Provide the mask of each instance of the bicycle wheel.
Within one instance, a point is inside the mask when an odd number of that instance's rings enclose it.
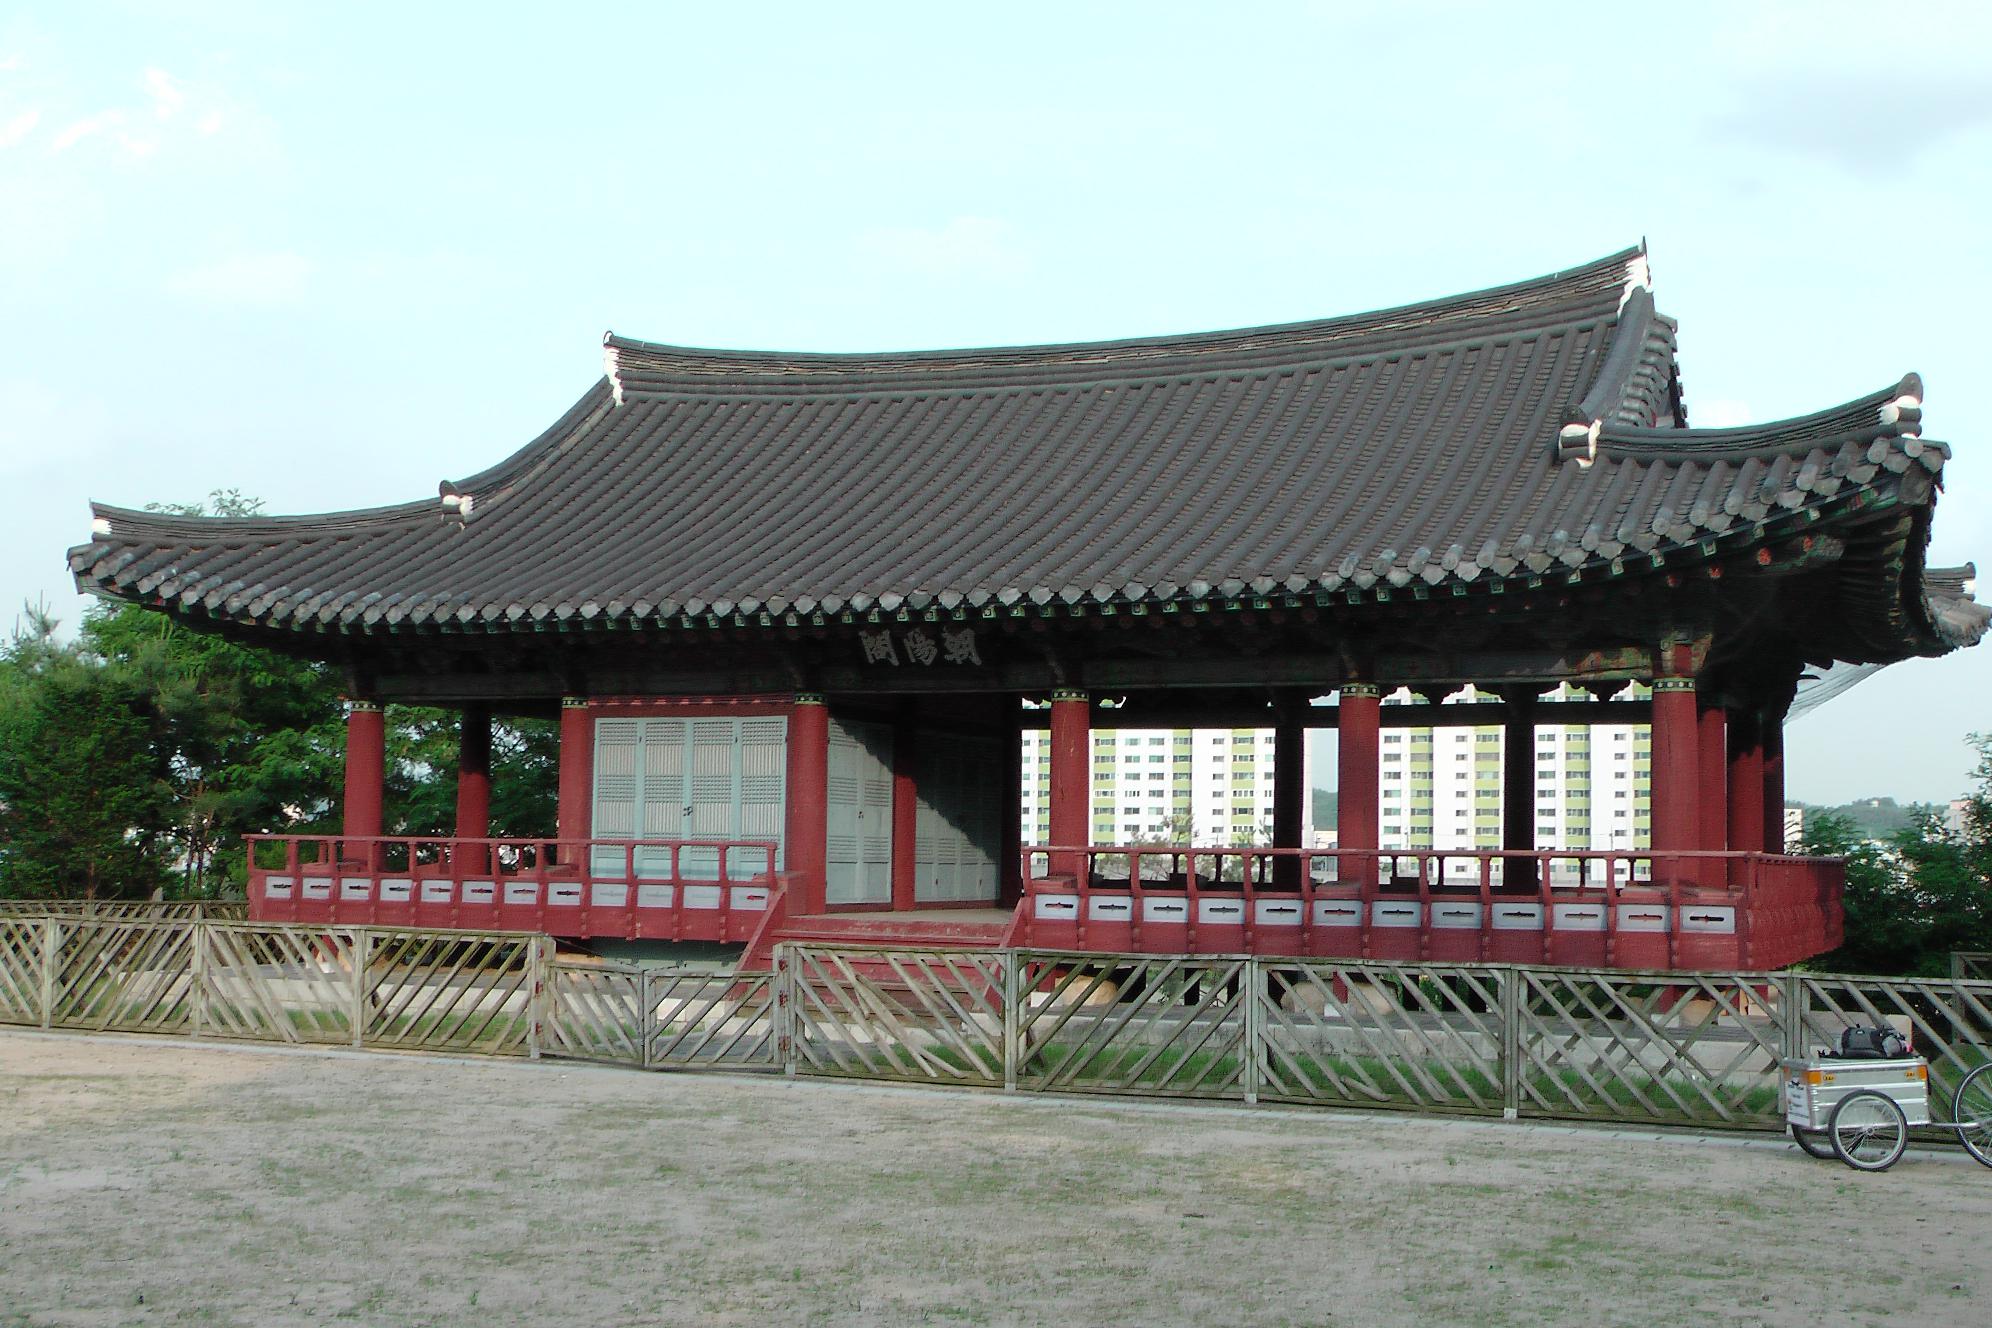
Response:
[[[1834,1150],[1841,1160],[1854,1169],[1875,1172],[1886,1170],[1898,1161],[1906,1149],[1908,1137],[1906,1117],[1901,1107],[1886,1095],[1871,1089],[1856,1089],[1845,1096],[1832,1110],[1828,1124]]]
[[[1974,1069],[1960,1082],[1953,1098],[1952,1119],[1958,1127],[1960,1141],[1973,1158],[1987,1167],[1992,1167],[1992,1061]]]
[[[1805,1153],[1816,1159],[1829,1160],[1836,1158],[1837,1154],[1832,1146],[1831,1137],[1827,1131],[1805,1129],[1792,1124],[1789,1129],[1792,1138]]]

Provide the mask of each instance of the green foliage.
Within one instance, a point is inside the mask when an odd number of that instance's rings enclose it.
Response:
[[[170,800],[167,775],[152,744],[148,698],[134,680],[103,668],[79,647],[56,641],[56,623],[43,612],[30,609],[26,624],[0,653],[0,890],[21,897],[146,895],[166,877],[159,827]]]
[[[1829,813],[1808,818],[1802,852],[1846,857],[1845,944],[1809,965],[1823,971],[1937,976],[1947,972],[1950,952],[1992,949],[1992,735],[1973,734],[1970,739],[1979,754],[1975,793],[1968,799],[1962,834],[1951,834],[1935,816],[1926,814],[1882,844],[1864,838],[1849,819]]]
[[[386,833],[393,835],[446,835],[455,828],[456,769],[460,724],[458,712],[423,707],[389,706],[387,713]],[[504,718],[493,722],[491,760],[491,834],[495,837],[552,837],[556,832],[557,806],[558,724],[551,720]]]

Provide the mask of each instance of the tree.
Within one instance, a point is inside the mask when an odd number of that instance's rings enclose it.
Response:
[[[1974,793],[1967,799],[1962,833],[1954,834],[1928,812],[1883,844],[1863,838],[1848,819],[1830,814],[1807,819],[1803,852],[1846,857],[1845,942],[1839,949],[1814,961],[1813,967],[1829,971],[1930,975],[1946,973],[1951,951],[1992,949],[1992,735],[1972,734],[1969,739],[1979,755]]]
[[[148,698],[132,679],[104,669],[79,646],[58,643],[55,619],[33,608],[0,657],[0,893],[29,897],[82,897],[145,896],[166,879],[171,855],[157,830],[169,798],[164,772],[152,743]]]
[[[455,828],[456,769],[461,718],[456,712],[425,707],[389,706],[387,714],[387,834],[447,837]],[[490,834],[503,838],[551,838],[557,833],[558,725],[552,720],[505,718],[492,723]]]
[[[343,742],[337,681],[328,668],[191,630],[167,616],[127,604],[87,614],[78,642],[87,652],[146,698],[150,738],[168,797],[160,834],[174,842],[186,893],[197,897],[212,894],[222,883],[243,881],[243,835],[256,832],[329,830],[336,809],[330,793],[337,788]]]

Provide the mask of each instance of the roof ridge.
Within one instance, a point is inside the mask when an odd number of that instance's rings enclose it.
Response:
[[[464,498],[475,499],[509,487],[582,425],[594,411],[607,403],[607,383],[599,380],[549,428],[509,456],[464,480],[439,483],[439,497],[324,513],[262,514],[245,517],[190,516],[123,507],[91,500],[92,536],[99,539],[116,534],[152,536],[225,543],[233,539],[291,535],[303,529],[313,534],[336,534],[446,519],[467,519]],[[68,551],[73,555],[92,547],[82,544]]]
[[[1143,377],[1171,365],[1309,349],[1330,350],[1336,345],[1458,322],[1450,337],[1484,324],[1498,325],[1524,311],[1585,310],[1611,316],[1622,297],[1627,269],[1644,261],[1641,248],[1629,248],[1583,265],[1472,292],[1320,319],[1201,332],[1098,341],[885,352],[796,352],[709,349],[643,341],[607,333],[603,340],[610,377],[621,391],[631,378],[649,377],[710,387],[715,381],[765,382],[782,379],[799,386],[844,380],[875,381],[884,373],[913,378],[969,377],[1000,371],[1078,371],[1098,378],[1100,370],[1117,365],[1142,365]]]
[[[1824,441],[1865,443],[1884,438],[1920,438],[1923,385],[1919,375],[1911,372],[1891,386],[1818,411],[1760,423],[1716,428],[1665,428],[1604,424],[1598,431],[1598,453],[1628,460],[1665,460],[1737,459],[1812,449]]]

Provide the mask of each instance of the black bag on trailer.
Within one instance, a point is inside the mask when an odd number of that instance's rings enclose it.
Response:
[[[1838,1057],[1853,1059],[1886,1059],[1906,1056],[1908,1052],[1908,1041],[1892,1028],[1873,1027],[1856,1025],[1844,1028],[1840,1041]]]

